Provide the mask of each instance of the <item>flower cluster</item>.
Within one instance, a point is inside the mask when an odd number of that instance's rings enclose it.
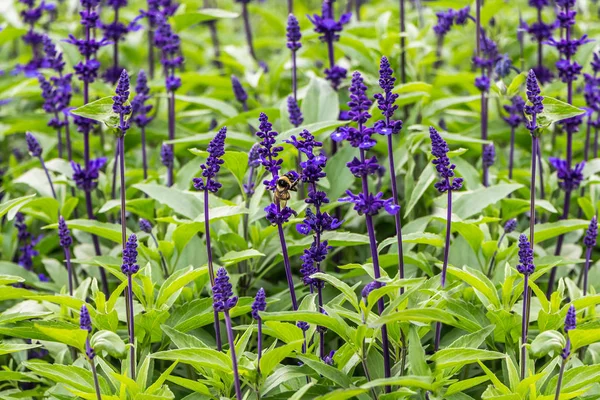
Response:
[[[71,160],[71,166],[73,170],[73,179],[76,183],[77,187],[85,191],[91,191],[97,187],[99,175],[101,168],[105,165],[107,161],[105,157],[90,160],[88,168],[83,167],[79,164]]]
[[[571,343],[569,335],[569,331],[576,329],[577,323],[576,310],[574,306],[570,305],[565,318],[564,331],[567,336],[567,341],[561,353],[562,360],[567,360],[571,353]]]
[[[221,268],[218,269],[214,284],[212,288],[213,294],[213,308],[218,312],[226,312],[232,308],[238,303],[238,296],[233,296],[232,285],[229,281],[229,277],[225,268]]]
[[[92,331],[92,324],[90,315],[86,305],[83,305],[80,310],[80,329],[84,330],[88,332],[88,336],[86,338],[85,349],[86,355],[90,361],[96,356],[94,350],[91,346],[89,340],[89,335]]]
[[[385,56],[381,58],[379,74],[379,85],[384,92],[375,94],[374,97],[378,104],[378,108],[382,113],[385,119],[376,122],[374,126],[376,132],[383,135],[397,134],[402,128],[402,120],[393,120],[391,119],[398,108],[395,102],[399,96],[398,94],[392,93],[396,79],[393,75],[393,70],[390,65],[388,60]]]
[[[302,36],[298,22],[296,18],[293,14],[289,14],[287,22],[286,36],[287,38],[287,48],[294,52],[303,47],[300,41]]]
[[[591,220],[587,230],[586,229],[586,234],[584,238],[584,245],[588,248],[592,248],[596,246],[598,231],[598,223],[597,218],[598,217],[594,216]]]
[[[481,32],[480,36],[481,54],[473,57],[473,62],[476,67],[481,68],[481,75],[475,78],[475,86],[482,92],[489,92],[491,81],[491,76],[494,68],[502,57],[499,54],[496,43],[490,38],[486,36],[484,32]]]
[[[253,319],[260,321],[261,318],[259,312],[265,311],[267,306],[266,299],[266,295],[264,289],[260,288],[257,293],[253,302],[251,306],[251,314]]]
[[[162,51],[161,62],[166,73],[166,79],[165,83],[167,91],[174,92],[181,86],[181,78],[175,75],[175,70],[183,65],[184,59],[181,53],[180,38],[173,30],[167,19],[166,15],[161,14],[157,19],[158,26],[155,32],[154,41],[155,46]]]
[[[30,155],[33,157],[40,157],[42,154],[42,148],[35,136],[29,132],[26,132],[26,141]]]
[[[358,128],[351,126],[346,126],[339,129],[331,136],[334,141],[341,141],[346,140],[350,143],[352,147],[356,147],[365,150],[372,148],[377,143],[371,136],[376,131],[372,128],[368,128],[363,126],[372,116],[368,112],[373,102],[367,97],[366,92],[367,88],[364,82],[362,75],[358,72],[354,72],[350,88],[350,101],[347,103],[350,108],[348,115],[350,119],[358,124]]]
[[[33,248],[38,243],[42,236],[35,237],[28,231],[25,222],[25,216],[21,213],[17,213],[15,219],[15,226],[17,229],[17,238],[19,245],[19,256],[17,261],[20,266],[29,271],[33,270],[33,257],[37,256],[39,252]]]
[[[287,98],[287,105],[290,122],[296,127],[300,126],[303,122],[303,116],[301,111],[296,100],[292,95]]]
[[[431,154],[435,157],[432,162],[435,166],[439,176],[442,179],[433,186],[441,193],[443,193],[449,190],[459,190],[462,186],[463,178],[456,178],[452,179],[455,175],[454,170],[456,166],[455,164],[451,164],[449,157],[447,155],[449,148],[445,140],[441,136],[435,128],[430,127],[430,137],[432,144],[432,149]]]
[[[375,280],[365,285],[361,292],[361,294],[362,298],[366,300],[371,292],[375,290],[384,286],[385,284],[381,282]]]
[[[70,234],[70,232],[66,223],[63,217],[61,216],[59,217],[58,226],[58,233],[61,247],[65,248],[65,249],[69,248],[72,244],[72,238]]]
[[[140,218],[139,222],[139,226],[140,230],[146,233],[150,234],[152,231],[152,227],[151,223],[147,220],[142,218]]]
[[[512,233],[517,227],[517,220],[514,218],[507,220],[504,226],[504,233],[507,234]]]
[[[345,68],[334,64],[333,43],[339,40],[340,36],[339,33],[343,30],[343,26],[350,22],[352,14],[348,13],[342,14],[339,20],[335,20],[332,4],[329,0],[324,0],[322,6],[322,11],[321,15],[315,14],[312,17],[308,15],[308,18],[314,26],[314,31],[320,34],[319,39],[328,45],[330,65],[325,71],[326,79],[330,81],[333,87],[337,89],[341,83],[346,77],[347,72]]]
[[[556,170],[560,188],[564,190],[570,192],[578,188],[583,180],[583,169],[585,165],[585,161],[580,162],[570,169],[569,170],[567,162],[568,161],[553,157],[549,157],[549,162]]]
[[[166,144],[162,144],[160,153],[161,159],[161,163],[168,168],[172,167],[174,164],[174,154],[172,145]]]
[[[15,73],[24,72],[26,76],[36,76],[38,69],[44,67],[44,59],[40,51],[44,35],[35,30],[35,24],[42,18],[44,11],[50,11],[56,8],[54,4],[47,3],[43,0],[41,2],[37,7],[36,4],[36,0],[18,0],[27,7],[20,13],[23,22],[28,26],[28,30],[22,37],[23,42],[31,47],[33,52],[33,58],[25,65],[17,65],[16,68]]]
[[[261,163],[270,174],[271,172],[271,179],[267,179],[263,182],[268,190],[274,190],[276,186],[279,171],[280,171],[283,160],[278,158],[279,153],[284,150],[282,146],[276,146],[276,137],[278,133],[272,129],[272,124],[270,123],[266,114],[261,113],[259,117],[259,131],[255,133],[261,140],[259,144],[258,152]]]
[[[209,156],[205,164],[201,164],[202,174],[206,181],[202,178],[193,178],[194,186],[197,190],[207,190],[213,193],[216,193],[222,185],[215,179],[220,169],[220,167],[224,162],[221,158],[225,153],[225,142],[227,129],[226,127],[222,127],[210,143],[207,149]]]
[[[121,135],[125,135],[130,126],[127,117],[132,111],[132,106],[128,104],[127,105],[130,93],[130,80],[127,71],[123,68],[115,91],[116,95],[112,98],[114,102],[112,108],[115,113],[119,114],[119,129]]]
[[[531,36],[532,39],[538,41],[539,52],[540,56],[542,54],[541,45],[548,39],[552,37],[553,31],[557,28],[557,23],[545,23],[542,18],[543,16],[543,8],[549,6],[550,2],[547,0],[529,0],[529,5],[537,9],[537,21],[528,25],[524,23],[523,30],[528,32]],[[543,60],[538,57],[538,64],[533,69],[539,80],[542,84],[550,82],[553,78],[553,72],[543,65]]]
[[[101,29],[103,30],[105,39],[113,44],[117,57],[113,60],[114,64],[106,70],[104,77],[106,81],[112,84],[117,82],[122,72],[123,68],[118,65],[118,43],[124,40],[126,35],[129,31],[128,26],[118,20],[119,13],[119,9],[127,6],[128,0],[108,0],[106,4],[114,9],[114,18],[112,22],[101,24]]]
[[[516,95],[517,96],[512,97],[510,105],[504,105],[503,108],[509,115],[503,118],[506,123],[513,128],[518,127],[522,123],[526,121],[523,115],[523,111],[525,104],[524,100],[520,96]]]
[[[123,250],[122,258],[123,258],[122,262],[121,271],[126,275],[133,275],[138,272],[139,266],[137,263],[137,258],[138,254],[137,249],[137,237],[135,234],[131,234],[129,237],[124,249]]]
[[[450,9],[444,12],[444,11],[436,13],[437,20],[437,24],[433,28],[435,34],[439,37],[444,37],[451,29],[454,24],[459,25],[465,25],[469,19],[473,20],[473,18],[470,14],[470,6],[467,6],[458,10]]]
[[[533,263],[534,257],[533,249],[531,248],[530,243],[525,234],[520,234],[518,243],[519,251],[518,253],[519,257],[519,264],[517,265],[517,269],[521,274],[529,276],[534,272],[535,268]]]
[[[63,60],[63,54],[58,52],[55,45],[49,37],[44,34],[43,39],[45,57],[44,60],[44,66],[50,68],[56,72],[58,76],[53,76],[48,80],[42,74],[38,75],[38,79],[44,101],[43,108],[51,117],[48,126],[58,129],[65,125],[67,121],[62,121],[59,117],[60,112],[64,114],[70,103],[72,95],[72,85],[71,87],[72,74],[63,74],[65,63]]]
[[[538,84],[535,72],[530,70],[526,79],[526,93],[529,104],[523,105],[523,112],[531,118],[526,122],[526,126],[532,135],[535,135],[538,127],[537,122],[537,115],[543,111],[543,101],[544,97],[540,95],[541,91]]]
[[[148,125],[152,121],[152,117],[148,117],[148,113],[152,110],[153,106],[145,103],[150,99],[150,90],[148,86],[146,73],[142,70],[138,73],[138,76],[135,89],[136,93],[131,103],[133,116],[133,120],[138,127],[142,128]]]
[[[483,149],[482,158],[482,162],[484,166],[489,168],[490,167],[494,164],[496,155],[495,148],[494,144],[492,142],[491,144],[485,145]]]
[[[237,76],[233,75],[231,75],[231,80],[234,96],[238,102],[239,102],[243,105],[245,105],[248,98],[247,92],[246,92]]]

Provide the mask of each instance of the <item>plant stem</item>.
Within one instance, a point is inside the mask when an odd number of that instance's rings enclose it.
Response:
[[[510,147],[509,158],[509,171],[508,176],[509,180],[512,180],[513,174],[514,154],[515,131],[515,127],[511,127]]]
[[[231,319],[228,310],[225,310],[224,313],[227,333],[230,350],[230,355],[231,355],[234,378],[234,384],[235,388],[236,396],[238,400],[242,400],[243,398],[241,392],[240,382],[237,361],[232,325]]]
[[[92,200],[90,191],[85,190],[85,194],[87,214],[89,220],[96,220],[93,212]],[[108,281],[104,267],[99,267],[103,289],[103,293],[107,296],[109,295]],[[92,234],[92,239],[96,256],[101,256],[101,250],[99,240],[96,235]]]
[[[526,369],[526,346],[527,342],[528,314],[529,305],[528,296],[529,288],[528,283],[529,275],[525,273],[524,278],[523,303],[522,312],[522,324],[521,347],[521,380],[525,379]]]
[[[480,43],[481,21],[481,6],[482,0],[476,0],[476,53],[478,57],[480,54],[481,48]]]
[[[96,368],[95,364],[93,360],[89,359],[90,364],[92,372],[92,374],[94,382],[96,396],[97,400],[102,400],[99,382]]]
[[[541,141],[541,137],[537,138],[537,156],[539,173],[540,185],[540,196],[542,200],[545,199],[545,192],[543,176],[543,169],[542,158],[541,147],[542,149]]]
[[[258,352],[257,359],[257,368],[260,375],[260,364],[262,353],[262,320],[259,316],[258,323],[258,339],[257,354]]]
[[[565,368],[567,361],[568,360],[563,360],[561,364],[557,381],[557,386],[555,396],[555,400],[559,400],[560,399],[560,395],[563,377]],[[569,340],[569,338],[566,339]]]
[[[117,140],[114,156],[113,169],[112,174],[113,172],[112,181],[111,194],[111,198],[114,199],[116,198],[116,186],[117,172],[120,154],[120,142],[121,141]]]
[[[141,133],[141,137],[142,153],[143,171],[143,175],[145,181],[148,177],[147,168],[148,170],[147,163],[146,140],[146,136],[145,127],[140,127]]]
[[[150,231],[150,235],[154,242],[156,247],[157,247],[158,252],[161,259],[161,265],[163,269],[163,273],[165,279],[169,277],[169,272],[165,257],[161,250],[160,250],[158,241],[154,234]]]
[[[588,287],[588,271],[589,271],[591,255],[592,251],[592,247],[587,247],[586,252],[586,260],[584,269],[583,282],[583,289],[582,287],[584,297],[586,296]]]
[[[67,267],[68,275],[68,279],[69,295],[73,297],[73,273],[72,268],[70,251],[68,247],[65,247],[64,250],[65,258]]]
[[[441,276],[441,285],[442,289],[445,288],[446,281],[446,277],[449,253],[451,230],[452,202],[452,191],[450,183],[448,178],[446,178],[446,185],[449,189],[447,191],[447,210],[446,233],[443,264]],[[441,322],[436,322],[436,329],[434,347],[434,351],[439,350],[439,346],[441,339],[441,330],[442,326]]]
[[[256,61],[258,61],[255,52],[253,44],[252,33],[249,16],[248,7],[247,3],[245,1],[242,5],[242,13],[247,44],[249,48],[249,52],[252,58]]]
[[[57,199],[56,193],[53,185],[51,177],[43,159],[44,158],[40,155],[38,158],[45,173],[54,199]]]
[[[62,130],[59,124],[57,128],[56,127],[57,139],[58,140],[57,145],[59,158],[63,158],[63,153],[62,134]],[[58,120],[59,122],[59,116],[57,111],[54,111],[54,116],[57,122]]]
[[[288,14],[294,13],[293,12],[293,8],[294,2],[293,0],[287,0],[288,10]]]
[[[505,236],[506,232],[503,232],[498,241],[497,248],[494,252],[490,260],[490,264],[489,265],[487,274],[486,274],[488,278],[491,278],[491,274],[495,263],[495,259],[497,255],[498,251],[499,248]]]
[[[406,36],[405,17],[405,0],[399,0],[400,25],[400,61],[401,77],[401,81],[404,85],[406,82],[406,39],[405,34]]]
[[[277,224],[280,241],[282,252],[287,282],[291,297],[293,310],[296,311],[298,307],[292,275],[288,252],[285,238],[281,222]],[[281,205],[277,204],[278,212]]]
[[[148,31],[148,71],[150,79],[151,80],[155,79],[154,78],[155,63],[154,58],[155,58],[154,53],[154,24],[151,22],[149,22]]]
[[[392,136],[391,134],[387,136],[388,151],[389,167],[392,191],[393,204],[399,207],[399,205],[396,177],[394,156],[393,153],[393,145]],[[395,215],[395,223],[398,252],[398,273],[400,279],[404,279],[404,261],[403,256],[402,233],[401,216],[399,211]],[[400,294],[404,293],[404,288],[403,285],[400,289]],[[389,124],[389,117],[386,117],[388,126]]]
[[[206,249],[208,257],[208,267],[211,286],[214,286],[215,282],[212,253],[211,245],[210,230],[210,224],[209,220],[210,218],[209,195],[208,190],[204,190],[204,211],[205,233]],[[217,311],[213,308],[214,320],[214,326],[216,338],[217,350],[221,352],[222,348],[219,317],[219,316]]]
[[[380,278],[381,276],[375,232],[371,215],[367,214],[365,216],[369,238],[370,248],[374,271],[374,275],[376,279]],[[388,378],[391,376],[391,367],[388,335],[387,330],[387,326],[383,325],[381,328],[382,340],[382,346],[384,362],[384,369],[385,377]],[[365,198],[368,198],[369,191],[368,186],[367,176],[363,175],[361,178],[362,184],[362,190]],[[379,314],[380,316],[384,309],[384,302],[382,297],[378,301],[378,309]],[[361,163],[365,163],[365,150],[360,148]],[[391,390],[390,386],[386,386],[385,390],[388,394]],[[362,131],[362,124],[359,124],[359,131]]]
[[[532,159],[531,163],[530,198],[530,234],[529,236],[531,248],[532,250],[535,242],[534,237],[535,213],[535,192],[536,182],[535,178],[536,170],[536,156],[538,145],[538,139],[536,136],[532,136],[532,151],[531,155]]]

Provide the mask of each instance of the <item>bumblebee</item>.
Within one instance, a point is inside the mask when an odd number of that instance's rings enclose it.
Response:
[[[300,180],[300,177],[298,173],[294,171],[290,171],[284,175],[279,177],[277,181],[276,186],[274,190],[274,202],[282,209],[286,207],[287,201],[291,198],[290,191],[295,192],[297,191],[298,184]]]

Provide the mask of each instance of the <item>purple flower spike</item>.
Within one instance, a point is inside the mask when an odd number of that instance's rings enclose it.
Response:
[[[402,120],[392,120],[394,114],[398,107],[395,103],[399,95],[392,92],[393,90],[396,79],[393,75],[393,71],[388,60],[385,56],[381,58],[379,74],[379,85],[383,92],[375,94],[374,97],[378,104],[378,108],[382,113],[384,119],[375,123],[374,128],[376,132],[385,136],[399,133],[402,128]]]
[[[326,364],[331,366],[334,365],[334,361],[333,359],[335,354],[335,350],[331,350],[329,354],[323,358],[323,362]]]
[[[27,132],[26,135],[26,140],[28,148],[28,150],[31,156],[36,157],[40,157],[42,153],[42,148],[35,136],[29,132]]]
[[[300,126],[303,122],[303,116],[301,111],[296,100],[295,100],[293,96],[288,96],[287,101],[288,111],[290,122],[296,127]]]
[[[301,41],[301,34],[300,29],[297,18],[293,14],[289,14],[287,22],[286,37],[287,35],[287,47],[292,51],[296,51],[302,47]]]
[[[215,193],[223,186],[215,179],[220,169],[220,166],[225,162],[221,159],[225,152],[225,143],[227,128],[223,127],[219,131],[209,145],[207,149],[209,156],[204,164],[201,165],[202,173],[203,178],[193,178],[194,186],[197,190],[207,190],[213,193]]]
[[[106,157],[101,157],[101,158],[90,160],[89,166],[87,169],[83,167],[79,164],[73,161],[72,160],[71,164],[73,171],[73,178],[78,188],[87,191],[91,191],[97,187],[100,170],[106,163]]]
[[[454,22],[455,15],[455,11],[453,9],[449,9],[445,12],[440,12],[436,13],[437,19],[437,24],[433,28],[435,34],[439,37],[444,37],[450,30]]]
[[[437,131],[434,127],[430,127],[430,138],[432,142],[432,149],[431,154],[435,157],[432,162],[435,166],[441,180],[434,185],[434,186],[441,194],[449,190],[459,190],[462,186],[463,178],[458,178],[450,179],[455,176],[454,170],[456,166],[455,164],[451,164],[447,154],[449,150],[448,146],[446,142]]]
[[[61,247],[66,248],[64,249],[69,248],[72,244],[72,238],[70,234],[70,232],[64,219],[61,215],[59,218],[58,227],[58,233]]]
[[[125,249],[123,249],[123,263],[121,267],[121,271],[126,275],[131,276],[138,272],[139,266],[137,263],[137,258],[138,254],[137,249],[137,238],[135,234],[131,234],[126,244]]]
[[[585,235],[584,240],[584,245],[588,248],[592,248],[596,246],[598,231],[598,225],[597,218],[595,215],[591,220]]]
[[[509,113],[509,117],[502,117],[508,125],[515,128],[519,126],[519,124],[525,121],[523,116],[523,112],[525,104],[524,100],[519,96],[514,96],[511,100],[511,104],[503,106],[504,110]]]
[[[483,165],[487,167],[491,167],[494,164],[496,155],[494,143],[487,145],[483,147],[482,161]]]
[[[375,290],[384,286],[384,284],[378,281],[372,281],[365,285],[366,286],[362,289],[361,294],[362,298],[366,300],[371,292]]]
[[[535,271],[535,267],[533,263],[534,257],[533,251],[528,240],[526,235],[522,234],[519,237],[519,241],[518,245],[519,249],[519,263],[517,266],[517,270],[524,275],[531,275]]]
[[[174,162],[174,155],[172,145],[167,144],[163,144],[161,148],[161,152],[160,152],[162,164],[168,168],[172,167]]]
[[[566,316],[564,325],[564,329],[565,333],[567,333],[572,330],[576,329],[577,322],[576,311],[575,306],[571,305],[568,310]]]
[[[140,230],[146,233],[151,233],[152,231],[152,227],[151,223],[147,220],[142,218],[140,218],[139,222],[139,226]]]
[[[238,78],[234,75],[231,75],[231,81],[234,95],[237,101],[243,104],[247,101],[248,97],[248,96],[246,92]]]
[[[127,104],[130,93],[130,80],[127,71],[123,69],[119,78],[116,90],[115,89],[116,94],[113,98],[113,111],[119,115],[120,119],[119,128],[123,136],[129,128],[130,123],[124,118],[132,112],[132,105]]]
[[[513,219],[509,219],[505,224],[504,226],[504,230],[505,234],[507,234],[511,233],[516,229],[517,225],[517,221],[514,217]]]
[[[251,314],[254,319],[258,321],[261,319],[259,312],[265,311],[267,306],[266,299],[266,295],[264,289],[260,288],[257,292],[255,299],[251,307]]]
[[[150,90],[148,86],[147,75],[142,69],[138,75],[135,88],[136,94],[131,104],[133,115],[133,119],[137,126],[141,128],[146,126],[151,122],[152,118],[148,117],[148,113],[152,110],[153,106],[145,103],[150,99]]]
[[[81,306],[80,315],[80,329],[90,332],[92,331],[92,324],[90,315],[86,305]]]
[[[217,272],[214,286],[212,287],[213,295],[213,306],[216,311],[220,312],[224,312],[229,310],[237,304],[238,298],[237,296],[233,296],[232,286],[229,281],[229,277],[225,268],[220,267]]]
[[[557,177],[559,180],[559,186],[565,191],[572,191],[578,188],[583,180],[583,169],[585,165],[585,161],[576,164],[574,168],[569,169],[566,162],[568,161],[553,157],[549,157],[549,162],[557,171]]]

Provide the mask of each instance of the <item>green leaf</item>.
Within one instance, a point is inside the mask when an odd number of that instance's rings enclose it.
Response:
[[[526,78],[526,74],[525,72],[521,72],[521,73],[514,77],[507,89],[506,96],[509,98],[511,98],[518,94],[523,83],[525,82]]]
[[[176,100],[179,100],[180,102],[189,103],[200,105],[210,109],[219,113],[227,117],[232,117],[237,115],[237,110],[232,106],[228,103],[217,99],[206,97],[196,96],[176,95]]]
[[[303,334],[301,330],[294,324],[282,322],[274,321],[265,321],[263,327],[263,334],[273,337],[286,343],[290,343],[303,338]]]
[[[113,111],[113,107],[114,101],[111,95],[86,104],[71,111],[72,114],[104,123],[108,128],[116,129],[119,127],[120,119],[119,115]],[[126,121],[131,117],[131,113],[125,116]],[[129,106],[129,100],[125,103]]]
[[[81,391],[88,393],[95,393],[94,382],[91,371],[78,366],[70,365],[51,364],[39,361],[28,361],[23,363],[24,366],[39,375],[58,383],[62,383]],[[101,394],[106,394],[110,393],[110,389],[103,376],[98,376]]]
[[[284,312],[273,312],[261,313],[262,321],[278,321],[285,322],[283,321],[292,322],[303,321],[312,324],[323,326],[333,331],[346,341],[350,341],[351,328],[346,324],[339,320],[319,312],[301,311],[286,311]]]
[[[177,213],[193,220],[194,219],[203,212],[203,202],[190,192],[184,191],[171,187],[167,187],[163,185],[153,184],[137,184],[132,186],[143,192],[160,203],[166,205],[172,209]]]
[[[0,275],[0,285],[6,285],[14,283],[23,282],[25,281],[25,279],[21,277],[17,276],[7,275]]]
[[[208,274],[208,269],[205,267],[194,269],[191,266],[187,268],[178,270],[167,279],[162,285],[158,293],[156,302],[157,308],[167,303],[171,303],[175,299],[171,297],[177,294],[186,285],[203,275]]]
[[[237,181],[241,189],[248,167],[248,154],[244,152],[229,150],[221,157],[224,162],[223,167],[230,171]]]
[[[246,249],[248,250],[236,251],[231,251],[227,253],[220,258],[220,262],[225,266],[230,266],[228,265],[236,264],[242,261],[250,259],[263,257],[266,255],[254,249]]]
[[[552,124],[561,121],[565,119],[574,117],[585,113],[585,110],[574,106],[551,97],[544,96],[543,103],[542,101],[544,107],[542,113],[537,115],[537,123],[542,128],[546,128]],[[529,121],[532,118],[527,114],[525,115]]]
[[[173,16],[171,20],[175,27],[175,31],[180,32],[192,26],[202,22],[218,20],[219,19],[231,19],[236,18],[240,15],[238,13],[232,12],[226,10],[213,8],[201,8],[197,11],[191,12],[187,12]]]
[[[350,387],[352,383],[348,375],[334,367],[326,364],[321,361],[316,361],[311,358],[305,356],[299,355],[297,358],[320,375],[328,379],[334,383],[344,388]]]
[[[88,333],[87,331],[83,330],[78,327],[73,327],[73,329],[67,329],[55,328],[44,326],[39,324],[35,324],[36,329],[47,336],[51,338],[55,341],[61,343],[74,347],[78,349],[84,349],[85,343]]]
[[[36,193],[31,195],[25,196],[17,198],[3,202],[0,206],[0,217],[2,217],[8,213],[11,209],[20,205],[35,197]],[[11,219],[13,218],[9,218],[9,220]]]
[[[418,388],[426,390],[434,390],[433,380],[431,377],[417,376],[402,376],[400,377],[383,378],[372,380],[372,381],[362,385],[361,388],[369,389],[374,387],[389,386],[399,386],[413,388]]]
[[[569,332],[569,336],[571,340],[572,344],[573,351],[578,349],[589,345],[595,343],[600,342],[600,329],[576,329]]]
[[[227,373],[231,373],[231,359],[225,354],[209,348],[187,348],[183,349],[179,349],[163,351],[151,354],[150,357],[158,359],[177,361],[199,367],[210,369]]]
[[[303,340],[298,340],[279,347],[277,347],[264,353],[260,361],[260,369],[261,373],[265,376],[269,376],[275,367],[282,361],[291,354],[298,351],[302,348],[303,341]]]
[[[112,241],[116,243],[122,243],[122,234],[121,225],[117,224],[102,222],[96,220],[81,219],[71,220],[66,222],[70,230],[78,230],[92,234]],[[50,224],[42,228],[45,229],[57,229],[59,224]],[[127,230],[127,236],[131,235],[131,231]]]
[[[329,283],[336,288],[341,291],[344,296],[357,311],[359,310],[359,305],[356,294],[352,288],[344,282],[331,275],[323,273],[316,273],[310,276],[317,278],[324,281]]]
[[[489,376],[480,376],[468,379],[460,381],[449,386],[447,391],[445,395],[450,396],[454,394],[460,393],[466,390],[479,385],[489,380]]]
[[[0,343],[0,356],[13,353],[27,350],[41,347],[41,345],[37,344],[32,344],[12,343]]]
[[[453,348],[451,349],[442,349],[436,352],[430,359],[436,363],[436,368],[440,369],[460,367],[480,361],[499,359],[506,357],[506,355],[498,352],[480,349],[464,348]]]
[[[304,118],[304,124],[311,124],[319,122],[337,120],[339,116],[339,103],[338,94],[331,86],[329,82],[321,78],[313,77],[309,83],[306,94],[303,100],[301,107],[302,114]],[[315,133],[309,130],[314,135]],[[305,125],[304,128],[308,129]]]
[[[404,215],[406,219],[410,213],[415,206],[421,198],[427,189],[432,186],[436,176],[436,172],[431,164],[427,164],[421,173],[419,177],[416,185],[412,191],[407,205],[405,208]]]
[[[0,33],[0,46],[4,45],[7,43],[22,37],[27,31],[26,29],[22,28],[17,28],[9,25],[4,27],[4,28]]]
[[[410,233],[402,235],[402,243],[405,244],[411,243],[414,244],[424,244],[433,246],[438,247],[443,247],[444,243],[444,239],[439,235],[433,233],[425,232],[420,232],[416,233]],[[393,236],[386,239],[381,242],[378,247],[378,251],[380,252],[386,247],[393,244],[397,244],[397,237]]]
[[[511,184],[501,183],[488,187],[484,187],[461,194],[458,198],[453,201],[453,213],[463,219],[466,219],[479,213],[489,206],[507,197],[513,192],[523,187],[521,184]]]
[[[455,325],[456,321],[450,314],[443,310],[430,308],[423,308],[421,309],[411,309],[399,310],[384,316],[380,317],[370,324],[371,327],[376,328],[380,327],[383,325],[399,321],[406,322],[419,322],[423,323],[440,322],[447,325]]]
[[[555,330],[549,330],[540,333],[536,337],[531,344],[531,352],[535,358],[539,358],[543,357],[547,355],[552,351],[554,351],[554,354],[558,354],[564,347],[566,342],[564,336],[559,332]]]
[[[161,325],[161,328],[164,332],[178,348],[198,347],[203,348],[208,346],[199,339],[194,336],[181,332],[167,325]]]
[[[494,284],[481,271],[468,268],[465,265],[462,270],[451,266],[448,266],[447,272],[454,276],[455,276],[471,286],[485,296],[488,301],[497,308],[501,308],[500,300]]]
[[[102,351],[106,351],[110,355],[114,357],[120,358],[124,355],[126,351],[126,347],[123,341],[116,333],[110,331],[102,330],[97,332],[91,337],[90,342],[91,345],[98,354]]]
[[[481,95],[473,95],[469,96],[461,96],[445,97],[434,101],[429,104],[424,108],[423,117],[425,118],[429,118],[437,114],[444,109],[452,107],[456,105],[466,104],[480,100]]]
[[[569,232],[587,228],[590,221],[573,219],[561,220],[556,222],[540,224],[535,225],[534,243],[539,243]]]
[[[316,397],[315,400],[341,400],[354,399],[358,396],[367,392],[367,389],[353,388],[347,389],[340,389],[334,390],[328,393],[321,396]]]

